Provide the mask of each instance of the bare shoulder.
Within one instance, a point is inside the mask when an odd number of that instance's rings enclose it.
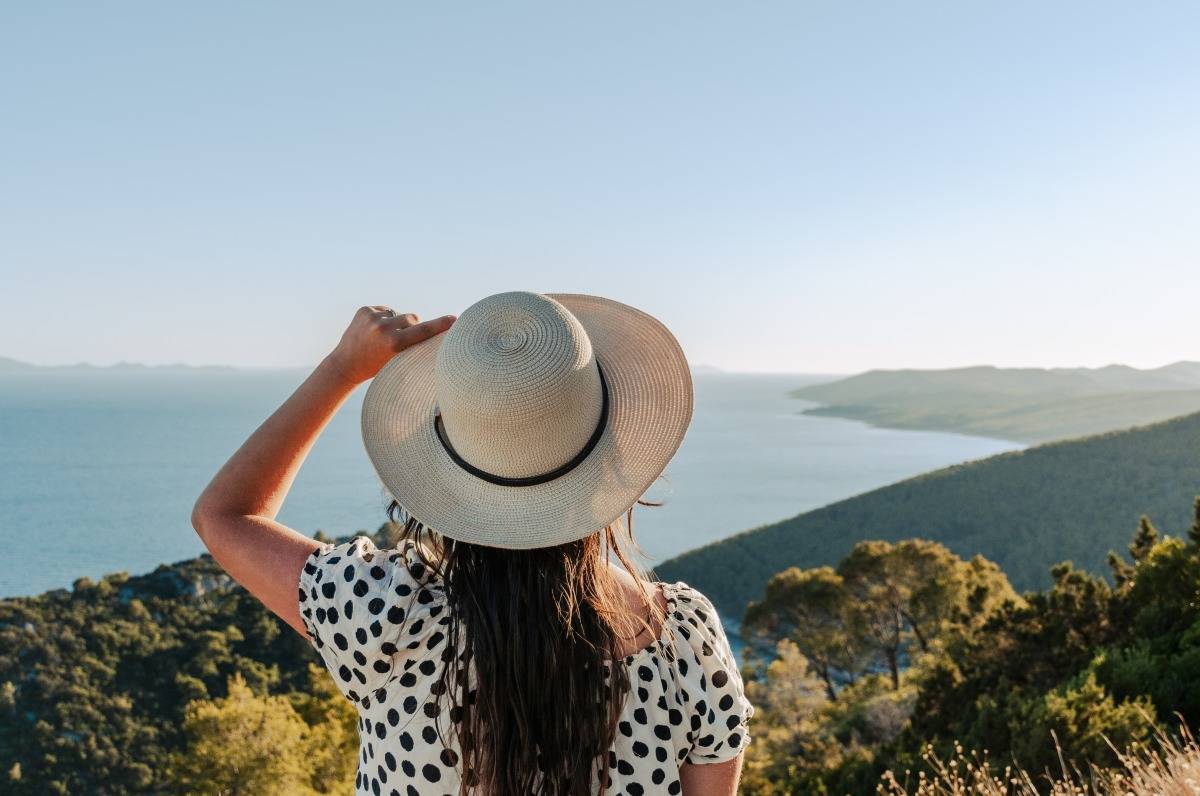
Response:
[[[643,594],[651,596],[663,608],[667,604],[662,583],[644,579],[634,576],[616,564],[609,564],[609,571],[612,578],[621,588],[626,598],[627,604],[631,607],[644,605]]]
[[[663,584],[640,579],[616,566],[611,566],[610,571],[614,581],[618,586],[623,597],[631,631],[636,628],[639,632],[630,638],[625,645],[624,654],[631,654],[647,646],[660,636],[668,607],[668,603]],[[647,606],[647,598],[653,603],[653,610]]]

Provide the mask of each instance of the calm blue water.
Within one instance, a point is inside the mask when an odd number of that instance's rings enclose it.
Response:
[[[305,377],[301,371],[195,371],[108,372],[50,371],[0,375],[0,545],[0,596],[36,593],[114,571],[141,572],[203,551],[188,522],[192,503],[214,472],[242,441]],[[703,374],[696,377],[696,415],[688,437],[651,497],[667,499],[667,505],[635,513],[635,534],[653,562],[731,534],[938,467],[1013,449],[1016,444],[950,434],[878,430],[855,422],[798,415],[807,404],[786,397],[785,391],[820,379],[809,376]],[[386,500],[362,447],[358,426],[361,389],[337,416],[313,450],[281,512],[280,520],[305,532],[348,533],[381,525]]]

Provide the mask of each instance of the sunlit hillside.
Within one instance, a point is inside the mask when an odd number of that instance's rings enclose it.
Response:
[[[1067,559],[1091,571],[1103,571],[1108,551],[1123,548],[1131,526],[1142,512],[1164,527],[1186,525],[1189,504],[1200,480],[1200,413],[1150,426],[1036,447],[932,472],[772,524],[738,534],[664,562],[655,571],[666,580],[682,579],[707,592],[722,611],[736,618],[750,601],[757,598],[770,576],[788,566],[810,566],[835,563],[860,539],[901,539],[917,536],[941,542],[960,555],[982,554],[1001,565],[1018,590],[1048,585],[1049,567]]]

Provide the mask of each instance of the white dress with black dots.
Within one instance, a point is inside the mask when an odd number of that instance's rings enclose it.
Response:
[[[299,578],[299,600],[302,619],[310,638],[341,692],[355,704],[359,715],[360,750],[355,794],[379,796],[459,793],[459,752],[449,711],[443,711],[435,693],[444,661],[456,654],[446,642],[449,617],[443,586],[407,541],[395,549],[378,550],[366,536],[338,545],[324,544],[310,555]],[[632,683],[609,757],[611,781],[602,792],[595,775],[593,792],[641,794],[680,794],[679,764],[724,762],[735,757],[749,744],[748,722],[754,711],[743,692],[743,684],[718,615],[706,597],[683,582],[663,585],[668,614],[659,639],[624,660]],[[467,672],[469,688],[475,678]]]

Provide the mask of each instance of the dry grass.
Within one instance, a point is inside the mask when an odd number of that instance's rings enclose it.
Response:
[[[949,760],[943,760],[928,748],[923,757],[929,772],[904,772],[903,781],[888,771],[876,791],[882,796],[1081,796],[1200,796],[1200,746],[1185,727],[1177,740],[1160,734],[1151,747],[1136,747],[1119,754],[1120,765],[1112,769],[1089,768],[1084,772],[1060,760],[1061,773],[1038,775],[1010,767],[999,770],[990,764],[985,755],[966,754],[960,746]]]

